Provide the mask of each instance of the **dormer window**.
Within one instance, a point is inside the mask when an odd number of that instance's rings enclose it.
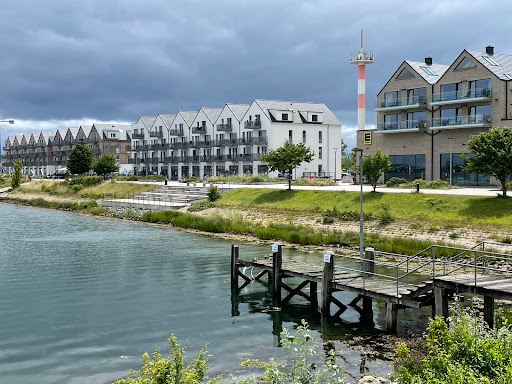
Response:
[[[282,120],[284,121],[288,121],[288,113],[283,113],[282,116]]]
[[[316,114],[312,114],[312,117],[311,118],[313,122],[318,122],[318,115]]]

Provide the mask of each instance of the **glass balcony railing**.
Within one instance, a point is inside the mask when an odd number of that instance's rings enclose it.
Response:
[[[412,97],[398,98],[382,100],[378,100],[376,105],[376,109],[407,108],[412,108],[425,105],[427,104],[427,96],[410,96]]]
[[[408,121],[381,123],[377,124],[377,131],[388,131],[409,130],[415,130],[427,128],[427,124],[426,120],[406,120]]]
[[[247,120],[246,122],[245,120],[244,127],[246,129],[261,129],[261,120],[257,120],[253,121],[251,120]]]
[[[440,128],[447,127],[445,128],[458,127],[469,127],[474,126],[479,127],[492,126],[492,119],[490,115],[483,115],[475,114],[477,115],[456,116],[448,118],[435,118],[431,120],[431,128]]]
[[[492,92],[490,88],[477,88],[475,89],[470,89],[461,91],[457,91],[445,92],[437,94],[433,94],[431,97],[431,103],[440,103],[447,104],[456,103],[460,101],[465,102],[472,99],[490,99],[492,96]]]
[[[231,132],[232,130],[232,124],[228,124],[230,123],[226,124],[217,124],[217,131]]]

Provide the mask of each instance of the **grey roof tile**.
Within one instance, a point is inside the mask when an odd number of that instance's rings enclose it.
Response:
[[[430,84],[435,84],[442,76],[446,72],[449,67],[448,65],[440,64],[433,63],[432,65],[428,66],[423,62],[419,62],[406,60],[404,61],[408,64],[421,76]],[[431,69],[438,76],[431,75],[421,68],[426,67]]]
[[[231,111],[237,120],[240,121],[242,120],[250,105],[244,104],[226,104],[226,105]]]
[[[483,58],[483,56],[490,56],[484,51],[466,50],[469,54],[475,58],[481,64],[488,69],[493,73],[499,78],[503,80],[511,80],[504,74],[512,74],[512,55],[502,54],[495,54],[491,56],[493,60],[499,64],[498,66],[493,65]]]
[[[214,124],[222,111],[223,108],[204,108],[204,107],[200,109],[202,109],[212,124]]]
[[[180,111],[177,113],[181,114],[187,125],[190,127],[194,120],[197,115],[198,112],[194,111]]]
[[[156,119],[156,117],[142,116],[141,115],[140,120],[141,118],[145,126],[148,130],[152,127],[153,124]]]
[[[297,102],[283,101],[269,100],[255,99],[254,101],[257,103],[270,120],[270,114],[268,110],[282,110],[293,109],[293,123],[303,123],[299,113],[307,111],[312,112],[323,112],[323,124],[342,125],[339,121],[324,103]]]

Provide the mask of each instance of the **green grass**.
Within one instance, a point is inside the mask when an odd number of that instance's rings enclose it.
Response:
[[[448,226],[475,224],[510,225],[512,221],[512,198],[441,195],[409,193],[375,193],[369,192],[363,194],[363,209],[365,213],[377,215],[385,205],[389,213],[394,219],[418,221],[424,223]],[[253,209],[267,211],[294,211],[298,213],[321,213],[336,206],[339,211],[359,211],[359,192],[333,191],[278,190],[264,189],[236,189],[222,195],[221,199],[216,202],[217,206],[224,207]]]
[[[76,188],[77,186],[68,185],[62,181],[50,180],[41,180],[22,185],[16,192],[23,193],[34,193],[43,195],[51,195],[76,198],[100,199],[105,194],[115,195],[116,198],[126,198],[142,192],[151,190],[157,187],[157,185],[151,184],[127,183],[113,183],[109,181],[93,186],[80,188]]]
[[[0,176],[0,188],[3,188],[11,186],[11,179],[10,177],[6,177],[2,176],[1,178]]]

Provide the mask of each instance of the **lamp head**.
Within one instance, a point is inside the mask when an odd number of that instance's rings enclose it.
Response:
[[[9,124],[14,124],[14,120],[9,120]]]

